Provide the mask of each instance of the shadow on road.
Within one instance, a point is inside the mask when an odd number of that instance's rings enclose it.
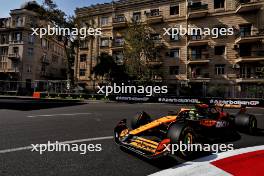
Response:
[[[162,170],[171,168],[176,167],[179,165],[184,163],[187,162],[187,161],[180,158],[176,156],[166,156],[155,159],[148,159],[140,155],[136,154],[133,152],[124,148],[120,147],[120,148],[123,152],[128,153],[128,154],[138,158],[138,159],[143,160],[143,161],[148,163],[156,167],[157,168]],[[211,155],[210,158],[210,160],[215,159],[216,157],[216,155],[212,155],[208,152],[199,152],[191,159],[193,160],[197,160],[195,159],[203,158],[203,157]]]
[[[11,110],[28,111],[35,110],[46,109],[62,107],[75,106],[85,104],[84,102],[75,100],[34,100],[21,100],[17,99],[15,100],[5,99],[1,99],[0,102],[0,109],[7,109]]]

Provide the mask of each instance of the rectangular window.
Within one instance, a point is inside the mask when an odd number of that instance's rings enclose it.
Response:
[[[4,56],[8,55],[8,46],[6,47],[0,47],[0,55]]]
[[[32,71],[31,65],[27,65],[27,72],[29,73],[33,72]]]
[[[201,30],[194,30],[192,31],[193,35],[191,35],[191,40],[201,40],[202,38],[202,34],[201,36],[202,32]]]
[[[223,64],[219,64],[215,65],[215,74],[218,75],[224,75],[225,73],[225,65]]]
[[[170,38],[171,41],[179,41],[180,39],[180,35],[179,34],[177,35],[171,35]]]
[[[19,52],[19,48],[17,47],[13,47],[13,54],[18,54]]]
[[[153,17],[162,15],[160,14],[160,10],[158,9],[151,9],[150,12],[151,13],[146,15],[148,16],[152,16]]]
[[[16,43],[20,43],[22,40],[22,33],[20,32],[15,32],[13,35],[13,41]]]
[[[240,57],[251,56],[252,56],[253,52],[252,54],[252,45],[250,44],[240,44],[239,49],[239,53]]]
[[[3,44],[8,44],[9,43],[8,38],[8,34],[2,34],[1,37],[0,43]]]
[[[101,20],[101,26],[107,26],[109,22],[109,17],[102,17]]]
[[[23,23],[23,18],[21,17],[16,17],[15,19],[15,23],[16,27],[22,27]]]
[[[224,55],[225,53],[225,46],[215,46],[215,55]]]
[[[87,60],[87,55],[86,54],[82,54],[81,56],[80,54],[80,62],[86,62]]]
[[[201,59],[202,57],[202,49],[198,47],[199,48],[192,48],[191,51],[191,59]]]
[[[126,20],[125,16],[123,15],[117,15],[115,19],[115,22],[125,22]]]
[[[118,38],[116,38],[114,42],[114,45],[117,46],[123,46],[124,44],[124,38],[120,37]]]
[[[170,9],[170,15],[179,15],[179,5],[175,6],[171,6]]]
[[[179,66],[170,66],[169,69],[170,75],[179,75]]]
[[[248,24],[244,25],[240,25],[240,30],[239,28],[240,32],[240,36],[243,37],[251,36],[251,34],[252,24]]]
[[[30,44],[34,44],[34,35],[30,35],[32,34],[30,32],[28,35],[28,43]]]
[[[81,40],[80,43],[80,49],[87,49],[88,47],[88,41],[86,40]]]
[[[214,0],[214,9],[218,9],[225,8],[225,0]]]
[[[134,13],[133,14],[133,20],[136,22],[140,22],[141,20],[141,12],[136,12]]]
[[[85,76],[86,74],[86,69],[80,69],[79,72],[79,76]]]
[[[41,44],[42,48],[47,49],[48,47],[48,43],[47,39],[41,39]]]
[[[28,56],[33,56],[34,54],[34,49],[32,48],[28,48]]]
[[[53,55],[52,56],[52,62],[54,63],[58,63],[59,58],[57,57],[59,56]]]
[[[109,45],[109,39],[103,38],[105,39],[101,39],[101,46],[104,47],[108,47]]]
[[[179,58],[180,52],[179,54],[179,49],[172,49],[174,50],[170,50],[169,55],[170,58]]]

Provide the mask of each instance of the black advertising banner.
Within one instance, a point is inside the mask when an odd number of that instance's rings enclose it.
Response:
[[[154,96],[150,97],[144,96],[134,95],[130,96],[122,95],[110,95],[108,98],[113,101],[117,101],[135,103],[163,103],[182,104],[199,104],[203,103],[208,104],[220,104],[239,105],[245,105],[251,107],[264,107],[264,100],[262,99],[233,99],[213,98],[209,98],[211,97],[205,98],[195,98],[185,97],[165,96]]]

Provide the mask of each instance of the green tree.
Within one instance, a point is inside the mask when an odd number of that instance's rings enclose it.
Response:
[[[97,76],[101,76],[102,79],[106,78],[105,79],[108,81],[118,82],[120,81],[124,82],[123,81],[128,79],[128,75],[125,72],[124,66],[120,65],[117,64],[112,56],[106,53],[101,53],[101,55],[97,58],[99,62],[98,63],[94,68],[93,73]]]
[[[152,31],[151,33],[151,28],[146,24],[140,23],[142,22],[133,21],[129,26],[125,36],[124,57],[124,64],[126,68],[126,72],[127,72],[129,76],[135,80],[143,81],[143,82],[152,80],[154,74],[155,75],[162,75],[161,71],[157,68],[153,67],[152,63],[158,61],[159,61],[159,46],[155,45],[160,41],[156,40],[156,41],[151,37]]]

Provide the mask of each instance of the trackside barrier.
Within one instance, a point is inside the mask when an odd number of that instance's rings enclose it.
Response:
[[[249,107],[264,107],[264,99],[228,99],[211,97],[203,98],[182,97],[164,96],[146,97],[148,96],[136,96],[138,95],[132,96],[116,95],[112,95],[108,97],[108,98],[113,101],[127,102],[134,103],[163,103],[182,104],[198,104],[202,103],[211,104],[221,104],[240,105],[245,105]]]
[[[54,94],[53,92],[53,94],[45,92],[40,92],[40,98],[43,99],[49,98],[56,99],[79,99],[96,100],[105,100],[109,99],[104,95],[100,94],[88,94],[72,93],[60,93]]]

